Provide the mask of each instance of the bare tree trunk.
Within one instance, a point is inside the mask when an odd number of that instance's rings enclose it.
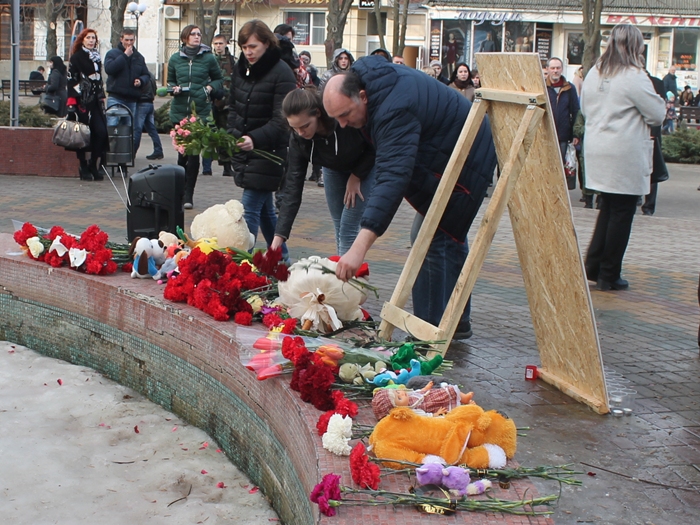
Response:
[[[201,42],[209,46],[210,46],[213,39],[216,34],[217,25],[220,14],[221,0],[215,0],[211,10],[213,10],[209,27],[206,26],[205,19],[205,8],[202,0],[197,0],[195,4],[195,24],[198,25],[202,32],[202,38]]]
[[[401,14],[401,27],[398,42],[398,54],[402,56],[405,46],[406,33],[407,29],[408,18],[409,4],[410,0],[403,0],[403,11]]]
[[[392,39],[392,56],[395,56],[399,54],[399,33],[400,21],[399,16],[400,0],[393,0],[392,13],[393,30]]]
[[[45,3],[45,12],[44,12],[47,30],[46,39],[46,58],[47,60],[52,57],[58,55],[57,50],[57,22],[59,13],[61,12],[65,5],[65,0],[55,1],[57,0],[46,0]]]
[[[385,38],[384,31],[382,23],[381,10],[381,0],[375,0],[373,10],[377,25],[377,33],[379,37],[380,47],[382,49],[386,49]]]
[[[601,18],[601,14],[603,6],[603,0],[582,0],[582,11],[584,27],[584,52],[582,62],[584,70],[584,78],[587,73],[595,64],[600,55],[601,33],[600,34]]]
[[[331,67],[333,52],[342,46],[344,29],[349,11],[353,0],[330,0],[329,5],[329,9],[327,17],[327,38],[325,42],[325,48],[328,66]]]
[[[110,41],[112,48],[116,48],[119,43],[122,30],[124,26],[124,16],[127,4],[129,0],[111,0],[110,6],[111,22],[112,20],[111,37]]]

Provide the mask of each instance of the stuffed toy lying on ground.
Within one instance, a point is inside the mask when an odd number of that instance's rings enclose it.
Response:
[[[131,243],[128,256],[133,257],[133,267],[131,275],[132,278],[149,278],[156,274],[158,270],[156,265],[155,256],[159,256],[163,253],[161,249],[155,251],[153,242],[146,238],[136,237]]]
[[[399,390],[383,388],[375,389],[372,401],[372,407],[376,418],[380,420],[389,414],[393,408],[402,406],[410,408],[419,415],[429,416],[436,415],[442,415],[459,406],[472,402],[473,392],[462,393],[458,386],[445,383],[435,387],[432,381],[419,390],[413,390],[407,389]]]
[[[376,457],[384,459],[392,459],[417,463],[423,463],[426,456],[439,456],[446,464],[451,465],[464,463],[472,468],[502,468],[510,458],[514,456],[516,449],[516,427],[513,421],[493,409],[487,412],[477,405],[464,405],[453,409],[444,417],[436,418],[417,415],[408,407],[393,408],[389,415],[378,422],[369,439]],[[385,466],[396,469],[404,468],[400,463],[384,462]]]
[[[215,238],[218,245],[223,248],[235,248],[246,251],[254,247],[255,237],[249,231],[243,215],[244,211],[243,205],[238,200],[230,200],[224,204],[217,204],[207,209],[195,217],[190,228],[192,239]]]

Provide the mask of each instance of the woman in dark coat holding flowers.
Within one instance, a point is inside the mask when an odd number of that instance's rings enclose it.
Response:
[[[86,28],[78,35],[73,46],[70,61],[68,85],[68,112],[75,114],[80,122],[89,125],[90,131],[90,142],[87,147],[77,151],[77,155],[80,162],[79,172],[81,180],[103,180],[101,165],[96,162],[99,157],[103,164],[108,147],[108,137],[104,103],[105,96],[103,85],[102,61],[98,51],[99,45],[97,34],[94,29]],[[89,162],[86,157],[87,152],[91,153]]]
[[[243,188],[242,203],[245,209],[245,219],[250,232],[256,236],[259,228],[262,232],[269,247],[273,242],[277,220],[272,194],[279,189],[285,167],[257,155],[252,149],[263,150],[286,160],[289,132],[287,124],[281,113],[282,102],[287,94],[296,88],[296,77],[288,65],[282,61],[278,40],[266,24],[258,20],[252,20],[243,25],[238,34],[238,42],[243,51],[233,71],[228,122],[228,131],[241,141],[239,145],[241,151],[232,156],[232,166],[236,185]],[[283,256],[286,257],[286,247],[283,246]]]

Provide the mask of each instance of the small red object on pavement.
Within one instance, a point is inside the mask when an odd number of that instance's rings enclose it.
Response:
[[[536,380],[538,376],[538,371],[537,366],[533,365],[527,365],[526,368],[525,375],[525,379],[528,380]]]

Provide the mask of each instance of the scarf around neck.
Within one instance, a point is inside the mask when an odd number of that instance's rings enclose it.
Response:
[[[88,53],[90,59],[95,63],[99,62],[101,61],[99,53],[96,49],[89,49],[83,46],[83,50],[87,53]]]

